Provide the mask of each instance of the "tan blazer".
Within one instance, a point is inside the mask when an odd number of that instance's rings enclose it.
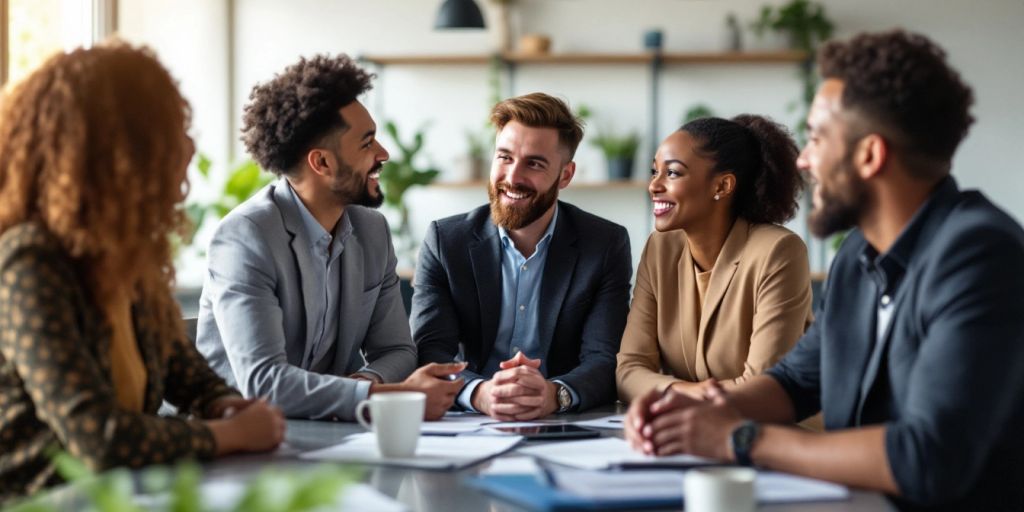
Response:
[[[657,232],[650,236],[639,265],[632,304],[617,360],[616,378],[620,399],[628,401],[655,388],[662,390],[678,380],[697,382],[712,378],[740,382],[760,373],[775,364],[795,343],[812,321],[812,299],[807,249],[800,237],[783,227],[766,224],[751,224],[739,218],[732,228],[713,268],[702,309],[697,302],[697,286],[693,260],[683,231]],[[683,349],[686,344],[696,344],[694,360],[688,361]]]

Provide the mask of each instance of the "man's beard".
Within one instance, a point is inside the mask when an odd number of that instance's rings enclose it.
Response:
[[[492,220],[496,225],[508,230],[517,230],[529,225],[541,217],[557,201],[559,180],[556,179],[552,186],[542,194],[538,195],[535,190],[524,187],[508,185],[504,183],[495,184],[488,182],[488,192]],[[507,205],[502,202],[501,195],[502,191],[507,191],[518,194],[528,194],[528,202],[523,205]]]
[[[829,173],[830,181],[825,180],[825,173],[818,173],[822,180],[815,186],[819,187],[821,205],[813,209],[808,218],[809,230],[819,238],[824,238],[834,233],[847,230],[857,226],[868,204],[869,197],[865,184],[856,173],[852,164],[852,150]],[[826,184],[831,186],[826,189]]]
[[[375,195],[368,189],[368,175],[382,169],[383,162],[378,162],[366,173],[359,173],[346,164],[341,163],[341,171],[332,184],[332,190],[338,199],[347,205],[357,205],[372,208],[379,208],[384,203],[384,196],[378,183],[374,191]]]

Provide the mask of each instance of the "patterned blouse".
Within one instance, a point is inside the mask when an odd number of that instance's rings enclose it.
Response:
[[[139,326],[138,319],[146,313],[139,303],[132,308],[138,346],[148,375],[142,413],[129,412],[118,408],[112,384],[109,351],[111,330],[98,307],[91,303],[74,262],[39,224],[27,223],[12,227],[0,236],[0,504],[61,481],[47,453],[53,448],[64,449],[97,471],[117,466],[137,467],[170,462],[178,458],[212,458],[216,448],[212,434],[201,421],[184,417],[161,417],[156,414],[163,399],[197,417],[207,417],[208,406],[223,396],[238,393],[217,376],[190,343],[174,343],[165,358],[155,338]]]

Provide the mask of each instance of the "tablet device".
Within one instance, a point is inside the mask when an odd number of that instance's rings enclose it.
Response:
[[[565,439],[579,439],[600,437],[601,433],[599,431],[570,424],[564,424],[560,425],[520,426],[510,426],[506,427],[498,426],[493,426],[488,428],[506,433],[523,436],[528,440]]]

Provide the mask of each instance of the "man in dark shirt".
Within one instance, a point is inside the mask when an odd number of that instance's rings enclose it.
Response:
[[[898,507],[908,510],[1024,510],[1024,271],[1024,233],[1017,223],[976,191],[960,191],[949,173],[953,154],[971,123],[972,91],[948,65],[943,51],[923,36],[896,31],[827,44],[818,57],[823,79],[807,119],[809,141],[797,161],[815,180],[811,228],[819,237],[854,227],[834,260],[816,321],[797,345],[774,369],[734,390],[713,389],[704,403],[674,394],[647,396],[633,404],[628,415],[626,435],[634,447],[648,453],[689,452],[833,481],[888,493]],[[786,425],[822,410],[827,433],[811,433]]]

